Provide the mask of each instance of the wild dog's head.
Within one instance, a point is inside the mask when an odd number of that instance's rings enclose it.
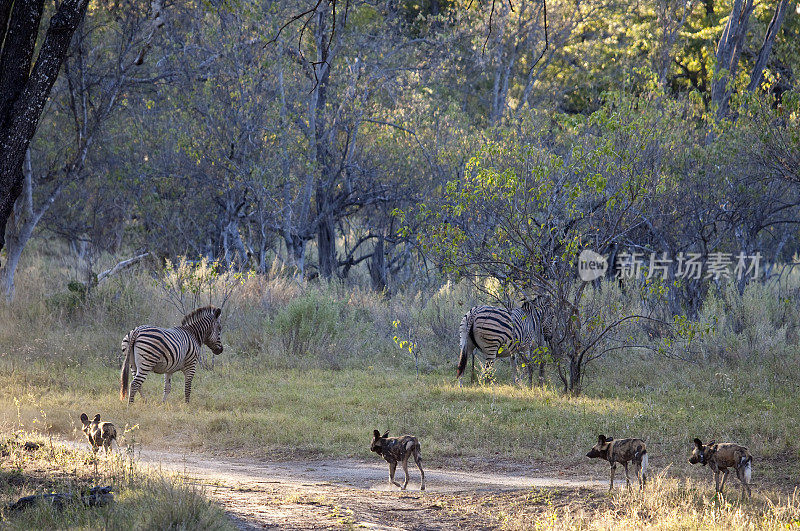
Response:
[[[713,454],[713,447],[716,441],[712,441],[705,446],[699,438],[695,438],[694,441],[695,446],[689,459],[689,463],[694,464],[700,463],[704,466],[706,465]]]
[[[611,437],[607,438],[603,435],[601,433],[598,437],[598,442],[586,455],[587,457],[592,458],[599,458],[606,459],[610,445],[613,440]]]
[[[100,420],[100,415],[98,414],[95,416],[92,422],[90,422],[86,413],[82,413],[80,418],[83,425],[82,431],[88,435],[90,435],[94,427],[96,427]]]
[[[388,429],[382,436],[377,429],[373,431],[373,438],[372,438],[370,450],[375,453],[382,454],[383,448],[383,444],[389,433]]]

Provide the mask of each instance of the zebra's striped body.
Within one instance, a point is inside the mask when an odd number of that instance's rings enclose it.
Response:
[[[510,312],[502,308],[490,306],[475,306],[463,317],[460,327],[460,355],[457,373],[457,377],[461,379],[470,355],[474,355],[474,348],[480,349],[489,365],[498,357],[511,357],[512,372],[516,380],[516,357],[518,353],[527,354],[534,344],[542,345],[551,335],[549,323],[545,316],[546,311],[542,304],[537,304],[533,301],[529,300],[524,302],[521,308],[516,308]]]
[[[196,310],[185,316],[180,326],[173,328],[161,328],[147,325],[139,326],[128,333],[122,341],[122,345],[125,355],[121,375],[121,399],[133,403],[136,392],[141,392],[142,385],[147,375],[151,372],[165,375],[164,401],[170,391],[172,373],[183,370],[185,377],[185,399],[188,404],[191,390],[191,382],[196,370],[202,345],[207,345],[215,355],[221,353],[223,349],[220,338],[221,330],[219,320],[221,309],[209,306]],[[129,373],[132,368],[136,372],[128,390]]]

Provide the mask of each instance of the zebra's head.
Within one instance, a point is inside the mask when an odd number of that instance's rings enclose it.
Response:
[[[205,343],[212,351],[216,355],[222,353],[223,349],[221,338],[221,324],[220,322],[221,308],[213,308],[212,318],[212,322],[205,339]]]
[[[223,350],[221,339],[221,325],[220,321],[221,309],[213,306],[207,306],[195,310],[185,316],[181,324],[188,327],[192,328],[197,338],[210,348],[215,355],[220,354]]]
[[[548,295],[540,295],[535,293],[533,297],[529,297],[523,294],[523,299],[521,305],[522,310],[527,314],[533,317],[536,317],[541,326],[543,335],[547,340],[551,339],[556,322],[556,318],[555,311],[552,300]]]

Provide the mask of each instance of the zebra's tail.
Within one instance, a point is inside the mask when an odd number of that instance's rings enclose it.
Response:
[[[127,343],[121,374],[121,380],[120,397],[121,401],[125,401],[128,395],[129,389],[129,381],[130,367],[133,355],[134,335],[135,329],[127,333],[122,343]]]
[[[457,372],[457,378],[460,378],[464,372],[469,358],[468,351],[468,344],[472,331],[473,322],[471,318],[471,311],[463,317],[460,327],[460,354]]]

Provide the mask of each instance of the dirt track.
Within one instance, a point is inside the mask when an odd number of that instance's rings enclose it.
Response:
[[[587,490],[596,491],[603,483],[599,481],[585,481],[531,476],[523,473],[489,473],[481,471],[463,471],[426,467],[427,491],[419,492],[419,470],[410,466],[409,490],[402,492],[388,484],[388,466],[380,458],[367,462],[349,459],[276,462],[211,457],[206,455],[169,453],[144,450],[135,452],[139,464],[178,474],[204,486],[206,493],[219,502],[242,529],[263,528],[282,528],[299,529],[337,527],[348,525],[378,529],[429,529],[494,528],[498,523],[488,510],[486,516],[464,513],[463,506],[484,503],[487,497],[511,491],[529,491],[535,487],[562,487],[557,491],[574,495]],[[402,478],[402,470],[398,467],[398,476]]]

